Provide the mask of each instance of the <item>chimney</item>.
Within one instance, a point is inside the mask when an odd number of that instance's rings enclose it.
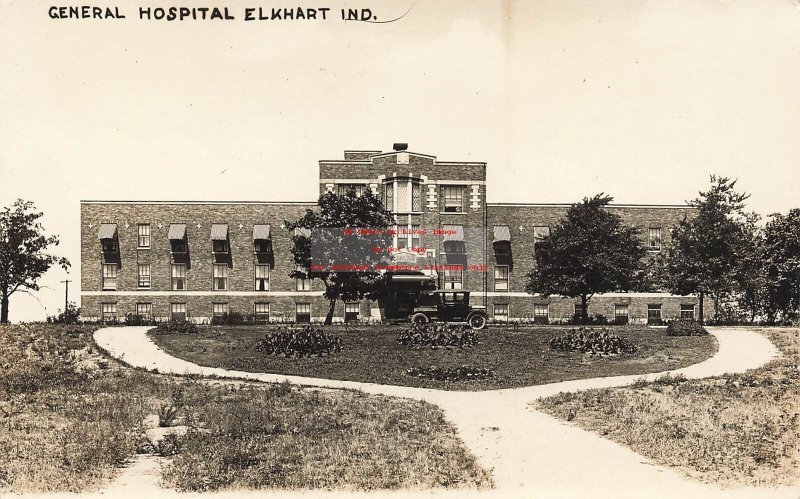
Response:
[[[406,151],[408,148],[408,144],[406,143],[394,143],[393,146],[394,151]]]

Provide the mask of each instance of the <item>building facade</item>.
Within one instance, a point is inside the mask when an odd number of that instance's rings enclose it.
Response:
[[[293,234],[283,222],[297,219],[317,202],[215,202],[81,201],[82,315],[90,320],[122,320],[130,314],[161,320],[175,318],[204,322],[232,311],[276,322],[303,322],[323,320],[329,308],[319,281],[289,278],[295,267],[291,251]],[[319,161],[319,193],[372,190],[394,215],[392,257],[418,272],[397,272],[395,280],[427,282],[440,289],[470,289],[473,304],[486,306],[489,318],[498,321],[525,319],[538,322],[570,320],[579,310],[579,300],[528,295],[524,290],[525,275],[534,265],[534,243],[563,217],[570,205],[486,203],[486,163],[438,161],[434,156],[409,152],[404,144],[396,144],[393,151],[344,151],[344,159]],[[698,299],[664,293],[615,293],[592,297],[588,313],[637,323],[694,316]],[[611,205],[606,209],[621,216],[626,224],[640,227],[649,251],[656,255],[669,241],[669,228],[684,217],[692,215],[692,208],[684,205],[664,206]],[[358,303],[337,303],[334,321],[387,319],[387,305],[365,300]]]

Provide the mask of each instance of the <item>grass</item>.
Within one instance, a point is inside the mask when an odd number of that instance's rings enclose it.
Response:
[[[173,455],[163,469],[163,482],[178,490],[214,490],[234,488],[274,488],[389,489],[407,487],[491,487],[491,478],[465,449],[439,409],[426,403],[346,392],[301,391],[288,385],[229,384],[220,386],[191,379],[176,379],[130,369],[103,357],[91,340],[92,327],[37,325],[0,326],[0,492],[89,492],[101,489],[119,473],[119,467],[147,443],[144,421],[149,416],[169,413],[168,423],[188,426],[187,434],[171,438],[168,453],[163,444],[155,449]]]
[[[342,339],[342,352],[323,357],[290,358],[259,353],[252,347],[270,330],[270,326],[256,327],[219,326],[202,328],[195,334],[150,334],[157,344],[172,355],[201,365],[254,372],[262,372],[452,390],[482,390],[526,386],[576,379],[603,376],[641,374],[679,368],[704,360],[716,352],[717,344],[713,336],[695,337],[666,337],[664,330],[638,326],[616,327],[613,331],[638,347],[635,354],[594,358],[575,352],[550,351],[549,340],[564,333],[567,328],[555,327],[508,328],[494,327],[488,332],[478,332],[480,345],[462,348],[421,348],[396,344],[396,336],[402,326],[360,327],[353,328],[333,327],[328,331]],[[494,370],[495,376],[487,380],[461,382],[432,380],[406,375],[407,369],[433,366],[444,368],[465,367]]]
[[[697,380],[687,380],[681,376],[664,376],[651,383],[640,381],[630,387],[594,390],[554,396],[535,402],[538,409],[619,442],[663,465],[679,468],[689,475],[700,480],[725,485],[795,485],[800,479],[800,387],[800,329],[761,329],[783,353],[782,358],[771,361],[761,368],[744,373]]]

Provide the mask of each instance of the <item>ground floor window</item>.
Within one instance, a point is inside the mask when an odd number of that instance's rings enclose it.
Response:
[[[101,303],[101,316],[103,322],[117,322],[117,303]]]
[[[614,312],[614,317],[615,323],[620,324],[628,324],[628,305],[615,305]]]
[[[662,304],[648,304],[648,315],[647,313],[648,324],[660,324],[662,321]]]
[[[268,322],[270,318],[270,303],[254,303],[254,314],[257,321],[262,322]]]
[[[228,313],[228,303],[212,303],[212,317],[221,317]]]
[[[359,320],[359,305],[358,301],[353,303],[345,303],[345,313],[344,318],[345,322],[350,322]]]
[[[187,310],[186,303],[172,303],[171,306],[171,316],[170,316],[172,320],[183,321],[187,320]]]
[[[311,323],[311,303],[296,303],[296,323]]]
[[[462,289],[463,283],[463,270],[455,270],[445,269],[443,275],[443,289],[448,290],[458,290]]]
[[[680,318],[682,319],[695,320],[695,304],[680,304]]]
[[[140,318],[144,320],[148,320],[148,321],[152,319],[152,303],[136,303],[136,315]]]
[[[534,322],[539,323],[543,323],[545,324],[549,322],[549,304],[534,304]]]
[[[494,319],[499,322],[507,322],[509,318],[509,304],[495,304],[494,306],[493,313]]]

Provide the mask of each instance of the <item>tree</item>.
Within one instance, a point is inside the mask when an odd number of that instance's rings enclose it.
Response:
[[[0,323],[8,323],[9,299],[16,291],[26,292],[39,291],[38,279],[54,264],[58,264],[66,270],[70,264],[68,260],[46,253],[49,247],[59,245],[58,236],[44,236],[44,229],[38,221],[44,214],[37,211],[32,202],[19,199],[11,205],[0,210]]]
[[[764,232],[764,251],[765,297],[767,317],[770,322],[774,322],[779,311],[785,321],[797,315],[800,308],[800,209],[796,208],[789,211],[786,216],[778,213],[771,215],[772,219],[766,224]]]
[[[368,188],[359,196],[352,187],[343,194],[328,192],[321,195],[318,202],[319,211],[309,210],[298,221],[285,221],[286,226],[291,230],[302,228],[308,231],[314,230],[314,248],[308,234],[294,234],[292,251],[296,265],[301,268],[290,273],[290,277],[321,281],[325,287],[324,296],[330,303],[324,324],[331,324],[337,300],[354,301],[365,298],[374,299],[380,291],[381,275],[374,266],[384,260],[384,255],[374,252],[372,247],[379,246],[385,250],[388,227],[393,221],[392,214],[386,210],[378,197]],[[362,237],[347,230],[370,229],[382,232],[378,234]],[[362,265],[367,268],[356,270],[337,270],[336,265],[344,265],[348,263]]]
[[[736,192],[735,188],[736,180],[712,175],[710,179],[711,186],[708,191],[699,193],[699,197],[688,203],[697,209],[695,216],[682,219],[671,231],[671,244],[662,254],[659,260],[662,287],[675,294],[682,295],[698,294],[699,298],[699,321],[704,322],[704,297],[709,294],[715,301],[715,318],[718,318],[718,304],[736,288],[744,256],[752,249],[753,238],[752,234],[753,216],[744,212],[745,201],[750,195]]]
[[[752,322],[765,310],[767,280],[765,272],[764,257],[763,230],[758,226],[759,216],[754,213],[750,213],[744,218],[743,235],[743,240],[739,248],[738,264],[735,274],[736,297],[739,310],[749,316],[749,321]]]
[[[614,198],[600,194],[572,205],[567,212],[565,218],[535,245],[535,267],[527,275],[526,291],[532,294],[537,293],[545,296],[556,295],[573,298],[580,297],[582,306],[582,322],[588,323],[588,301],[594,294],[639,289],[644,284],[644,269],[643,261],[646,251],[639,235],[639,229],[624,225],[620,217],[603,209]]]

